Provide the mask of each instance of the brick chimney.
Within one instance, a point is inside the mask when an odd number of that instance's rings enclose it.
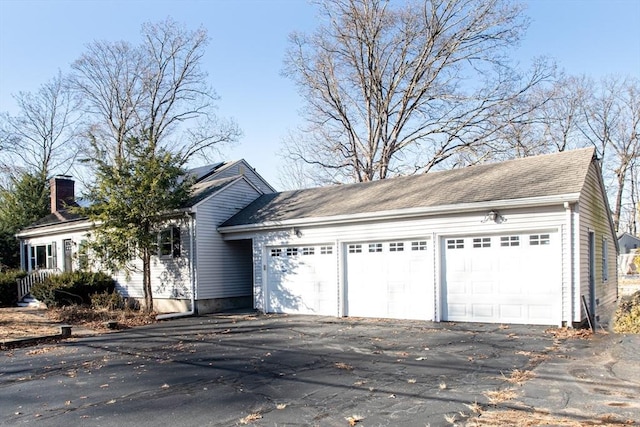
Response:
[[[51,205],[51,213],[54,213],[60,210],[65,209],[67,205],[73,204],[75,199],[74,190],[74,182],[70,176],[63,175],[59,175],[50,179]]]

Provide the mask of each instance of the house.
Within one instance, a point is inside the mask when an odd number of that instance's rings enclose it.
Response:
[[[199,171],[192,199],[160,235],[158,256],[154,258],[152,280],[157,307],[162,310],[186,310],[193,306],[202,313],[246,305],[264,312],[445,321],[558,325],[577,325],[589,317],[606,321],[617,298],[616,256],[617,242],[603,185],[600,166],[591,148],[387,180],[277,193],[244,162],[220,165]],[[86,220],[58,211],[20,233],[25,267],[67,269],[67,246],[74,266],[73,253],[92,228]],[[141,276],[117,275],[121,290],[126,296],[141,297]]]
[[[620,255],[632,253],[636,249],[640,248],[640,238],[631,234],[626,232],[622,232],[617,235],[618,245],[620,249]]]
[[[237,307],[252,307],[252,282],[251,243],[244,241],[225,241],[216,230],[217,226],[261,195],[275,191],[245,160],[240,161],[221,163],[194,169],[187,173],[195,179],[191,197],[179,212],[167,221],[159,236],[158,254],[152,258],[151,273],[155,310],[162,312],[182,312],[190,310],[206,313]],[[74,182],[68,177],[54,177],[51,182],[51,214],[19,232],[22,268],[30,272],[38,270],[69,271],[87,267],[90,263],[83,255],[82,247],[91,237],[92,224],[88,219],[68,210],[67,206],[74,206]],[[124,297],[143,299],[141,261],[134,261],[136,269],[133,273],[116,272],[117,287]]]
[[[638,268],[635,262],[640,244],[640,238],[626,232],[622,232],[617,235],[618,244],[620,252],[618,258],[618,274],[624,276],[637,276],[638,272]],[[633,278],[631,281],[635,283],[629,283],[629,278],[625,277],[620,284],[621,293],[626,294],[628,293],[629,288],[636,289],[637,287],[637,279]],[[621,279],[619,276],[619,282]]]
[[[264,194],[217,228],[225,241],[250,241],[253,249],[253,302],[256,309],[267,312],[448,321],[558,325],[575,325],[587,319],[587,308],[593,320],[607,321],[617,298],[616,256],[617,242],[602,180],[600,166],[591,148],[374,182]]]

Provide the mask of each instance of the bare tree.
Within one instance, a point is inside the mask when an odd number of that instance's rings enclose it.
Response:
[[[517,43],[526,26],[521,6],[506,0],[422,0],[398,4],[380,0],[326,0],[319,3],[324,24],[312,35],[293,34],[285,63],[285,74],[296,82],[306,103],[304,114],[306,125],[296,140],[290,140],[284,148],[290,161],[301,161],[318,169],[336,181],[368,181],[398,174],[425,171],[451,158],[462,149],[473,147],[484,139],[492,137],[495,131],[487,119],[506,102],[512,101],[547,76],[547,68],[537,65],[526,79],[512,70],[506,58],[506,50]]]
[[[166,220],[166,212],[176,208],[185,200],[190,180],[181,180],[185,172],[182,168],[189,159],[197,155],[206,156],[217,151],[219,145],[236,141],[241,132],[233,121],[219,119],[215,113],[216,93],[207,85],[207,74],[200,68],[208,38],[205,30],[188,31],[169,19],[157,24],[145,24],[142,28],[143,41],[138,47],[125,42],[96,42],[90,45],[88,51],[73,64],[73,85],[84,102],[89,124],[87,134],[92,150],[90,164],[95,168],[97,180],[88,193],[93,204],[87,211],[90,219],[97,221],[94,245],[96,255],[102,255],[102,265],[136,268],[136,264],[130,264],[131,245],[137,247],[142,261],[143,291],[147,310],[154,310],[151,282],[151,248],[157,245],[155,228]]]
[[[66,173],[73,164],[77,151],[75,138],[78,124],[77,106],[59,73],[55,78],[43,85],[35,92],[20,92],[14,97],[18,107],[18,114],[14,116],[6,113],[0,114],[0,158],[2,169],[10,173],[20,170],[46,178],[54,173]]]
[[[539,107],[536,111],[537,121],[539,128],[537,138],[541,139],[548,148],[549,152],[579,148],[587,145],[580,132],[579,127],[583,112],[583,107],[586,103],[590,82],[585,76],[578,77],[561,75],[550,88],[541,88],[536,92],[546,101],[538,103]]]
[[[85,108],[92,121],[87,133],[94,147],[99,147],[101,154],[117,158],[125,155],[126,139],[134,137],[147,141],[154,148],[163,148],[181,155],[185,161],[195,154],[208,155],[221,144],[237,140],[241,132],[233,121],[219,119],[215,113],[216,93],[207,85],[207,76],[201,67],[202,59],[208,39],[204,28],[189,32],[171,19],[155,24],[145,24],[142,28],[143,41],[138,47],[126,42],[94,42],[82,56],[72,65],[74,86],[85,102]]]
[[[619,230],[623,203],[627,189],[626,184],[629,179],[633,179],[631,172],[640,155],[640,82],[636,79],[631,78],[609,77],[602,80],[599,87],[584,105],[584,123],[582,129],[584,136],[595,146],[603,160],[604,172],[612,174],[614,182],[610,187],[610,191],[614,196],[612,211],[615,230]]]
[[[83,108],[89,120],[86,136],[90,138],[92,143],[99,144],[102,150],[116,158],[124,155],[125,141],[139,125],[135,112],[143,105],[143,92],[140,72],[144,69],[141,53],[128,42],[111,42],[100,41],[87,45],[87,51],[71,65],[74,72],[71,77],[72,85],[82,102]]]

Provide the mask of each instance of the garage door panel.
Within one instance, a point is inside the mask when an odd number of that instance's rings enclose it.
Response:
[[[323,246],[311,245],[303,247],[286,246],[267,248],[267,311],[272,312],[295,314],[311,314],[338,315],[337,267],[331,246]]]
[[[507,320],[512,319],[522,319],[525,315],[524,310],[524,306],[521,304],[502,304],[500,307],[500,318]]]
[[[490,319],[495,317],[494,309],[494,305],[490,304],[472,304],[472,316],[473,316],[479,319]]]
[[[494,283],[487,281],[488,282],[476,281],[472,281],[471,292],[477,296],[488,295],[492,295],[495,293],[493,289]]]
[[[428,250],[426,239],[404,240],[345,244],[345,314],[349,316],[432,320],[434,311],[433,294],[433,253]],[[362,247],[361,253],[356,251]]]
[[[561,292],[561,251],[558,233],[533,234],[529,233],[514,233],[506,236],[499,235],[478,237],[449,238],[443,240],[443,320],[464,321],[521,323],[526,324],[558,324],[561,316],[560,310]]]

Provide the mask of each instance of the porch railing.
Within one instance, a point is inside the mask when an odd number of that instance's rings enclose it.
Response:
[[[24,297],[30,293],[31,288],[34,284],[42,282],[47,277],[59,273],[59,269],[40,269],[42,270],[37,270],[30,273],[26,276],[20,279],[17,279],[18,297],[18,301],[21,301]]]

